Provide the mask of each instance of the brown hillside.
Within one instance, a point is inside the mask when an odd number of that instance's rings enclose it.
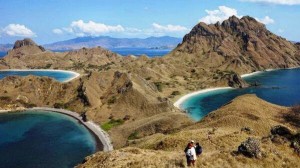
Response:
[[[131,141],[130,146],[137,147],[140,149],[130,148],[126,148],[108,153],[99,153],[87,158],[87,162],[78,167],[101,167],[101,164],[113,167],[125,167],[129,165],[142,165],[145,167],[182,167],[186,166],[183,150],[188,142],[192,139],[201,143],[203,149],[203,153],[197,161],[197,167],[299,167],[300,158],[290,146],[290,142],[284,138],[281,140],[275,136],[271,136],[271,128],[277,125],[282,125],[288,127],[295,133],[299,128],[294,125],[294,122],[287,120],[286,115],[289,114],[291,109],[271,104],[260,99],[253,95],[245,95],[235,99],[229,104],[211,113],[201,121],[183,129],[179,132],[168,135],[157,134],[144,138]],[[258,139],[261,144],[262,157],[257,159],[253,158],[248,158],[236,152],[240,144],[249,137],[254,137]],[[128,159],[124,159],[123,156],[128,156]],[[156,153],[153,157],[153,152]]]
[[[192,29],[190,33],[185,36],[181,45],[180,45],[171,53],[169,57],[179,57],[183,59],[189,57],[193,58],[198,63],[200,67],[206,67],[214,70],[218,69],[223,70],[231,70],[241,74],[261,70],[272,68],[283,68],[299,66],[299,53],[297,47],[292,43],[283,38],[280,37],[267,30],[265,26],[257,21],[253,18],[246,16],[240,19],[234,16],[233,16],[221,23],[212,24],[208,25],[202,22],[198,24]]]

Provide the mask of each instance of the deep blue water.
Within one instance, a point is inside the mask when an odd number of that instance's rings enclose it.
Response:
[[[96,143],[95,139],[85,127],[77,122],[78,121],[68,116],[56,113],[26,111],[28,112],[8,113],[0,114],[0,167],[5,168],[69,168],[81,163],[84,158],[96,151]]]
[[[133,55],[138,56],[140,56],[144,54],[150,57],[161,56],[163,56],[167,54],[172,50],[168,49],[157,49],[141,48],[112,48],[108,50],[110,50],[123,56]]]
[[[256,74],[255,75],[243,78],[249,83],[253,83],[257,82],[262,85],[258,87],[253,87],[242,89],[226,89],[209,92],[202,94],[196,95],[188,99],[181,104],[181,108],[186,110],[194,120],[198,121],[205,116],[210,112],[215,110],[227,103],[236,97],[245,94],[256,94],[260,98],[272,103],[284,106],[290,106],[295,105],[300,103],[300,69],[291,69],[289,70],[283,70],[269,71]]]
[[[22,71],[15,71],[11,70],[13,71],[0,71],[0,79],[2,79],[8,76],[26,76],[30,75],[39,76],[47,76],[56,79],[58,81],[63,82],[68,80],[75,76],[71,72],[55,71]]]
[[[0,58],[4,57],[7,53],[8,52],[0,52]]]

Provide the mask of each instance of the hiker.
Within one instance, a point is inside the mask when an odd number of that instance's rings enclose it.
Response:
[[[187,163],[188,166],[195,166],[196,154],[194,143],[193,139],[189,144],[188,142],[188,144],[185,150],[184,150],[186,155]]]
[[[195,149],[196,153],[196,156],[199,157],[202,153],[202,147],[201,146],[197,141]]]

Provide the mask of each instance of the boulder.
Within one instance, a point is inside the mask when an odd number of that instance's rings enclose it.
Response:
[[[294,135],[293,139],[291,143],[291,146],[298,155],[300,156],[300,133],[299,133],[295,135]]]
[[[258,139],[252,138],[251,137],[249,138],[245,141],[241,143],[241,144],[238,148],[238,152],[248,157],[254,158],[252,157],[260,158],[261,156],[260,141]]]
[[[291,130],[286,127],[279,125],[272,127],[271,130],[271,134],[273,135],[277,135],[282,136],[286,138],[291,139],[291,138],[293,135],[291,131]]]

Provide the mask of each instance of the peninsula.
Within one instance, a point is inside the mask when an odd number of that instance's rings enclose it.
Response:
[[[61,83],[51,78],[31,76],[25,77],[6,77],[0,81],[0,109],[8,109],[38,107],[60,108],[81,113],[85,112],[87,118],[102,127],[110,136],[115,150],[111,152],[100,152],[86,158],[84,163],[78,167],[89,167],[140,166],[183,167],[185,163],[182,151],[188,141],[192,139],[202,142],[206,151],[200,159],[199,163],[203,166],[211,167],[232,166],[242,167],[246,165],[261,167],[268,165],[294,167],[299,164],[298,147],[289,147],[294,143],[299,144],[297,131],[299,127],[298,109],[278,106],[264,101],[253,95],[246,95],[239,97],[216,111],[212,112],[201,121],[196,123],[185,113],[172,104],[186,94],[208,88],[223,87],[243,88],[250,86],[239,75],[271,69],[299,67],[300,63],[300,46],[274,34],[266,29],[265,25],[248,16],[240,18],[233,16],[221,23],[211,24],[199,23],[184,37],[182,42],[168,55],[158,58],[122,56],[100,47],[92,48],[83,48],[75,51],[56,53],[46,50],[29,39],[16,42],[13,48],[0,62],[0,69],[56,69],[73,71],[81,75],[77,78],[65,83]],[[237,153],[238,146],[249,138],[256,138],[262,144],[262,148],[254,154],[259,160]],[[289,130],[288,137],[272,132],[279,125]],[[296,120],[291,120],[290,115],[295,115]]]

